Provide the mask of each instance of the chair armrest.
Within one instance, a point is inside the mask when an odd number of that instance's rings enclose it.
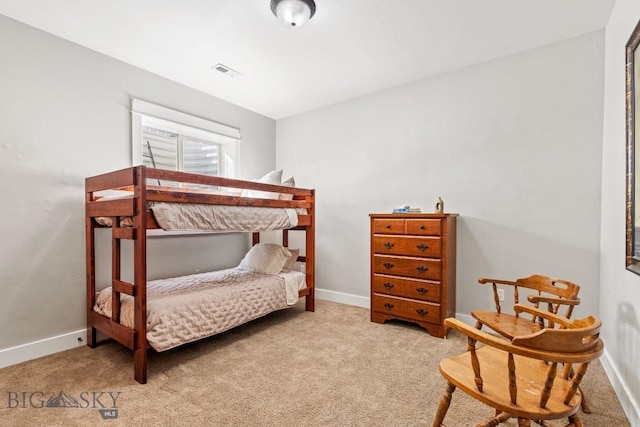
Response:
[[[544,303],[559,304],[571,306],[575,306],[580,304],[580,299],[578,298],[573,299],[561,298],[550,297],[534,295],[530,295],[526,298],[532,303],[540,303],[540,302]]]
[[[470,326],[463,322],[455,318],[445,318],[443,325],[447,328],[451,328],[464,335],[475,340],[494,347],[507,351],[511,345],[509,340],[504,339],[506,338],[496,336]]]
[[[491,283],[495,284],[508,285],[514,286],[517,284],[513,281],[510,281],[498,279],[484,278],[478,278],[478,283],[482,284]]]
[[[514,304],[514,311],[518,314],[523,312],[545,319],[550,322],[555,323],[564,327],[569,328],[576,328],[575,324],[571,321],[565,318],[566,317],[559,316],[550,312],[538,309],[534,307],[518,304]]]
[[[496,336],[470,326],[460,320],[453,318],[447,318],[444,322],[444,327],[453,329],[462,334],[476,341],[509,353],[517,354],[541,360],[550,360],[548,356],[548,352],[537,350],[533,348],[513,345],[510,340]]]
[[[564,363],[580,363],[592,359],[592,352],[586,352],[571,354],[562,353],[557,351],[551,351],[532,347],[528,347],[512,344],[512,342],[503,338],[492,335],[472,327],[455,318],[447,318],[444,322],[444,326],[454,330],[472,339],[503,351],[527,357],[545,361]],[[601,340],[598,340],[596,345],[597,357],[602,353],[604,347]],[[529,336],[539,335],[545,331],[540,331]],[[515,338],[521,340],[526,339],[530,336],[525,337]],[[558,330],[554,330],[554,332],[563,332]]]

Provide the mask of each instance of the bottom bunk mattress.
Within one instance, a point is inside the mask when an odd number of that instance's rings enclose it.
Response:
[[[180,345],[222,332],[270,313],[293,305],[298,301],[299,290],[306,288],[305,275],[297,270],[285,270],[276,275],[251,272],[237,267],[229,269],[152,281],[147,283],[147,340],[156,351],[164,351]],[[130,328],[134,329],[134,298],[121,293],[121,318],[120,323]],[[110,287],[100,291],[93,311],[111,318],[112,294]]]

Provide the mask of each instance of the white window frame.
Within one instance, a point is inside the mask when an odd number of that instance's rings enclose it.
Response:
[[[131,100],[132,132],[132,166],[143,164],[142,150],[143,136],[142,127],[147,126],[173,132],[179,135],[202,140],[216,144],[220,146],[220,155],[218,161],[218,176],[234,178],[240,175],[240,152],[241,134],[239,129],[171,109],[134,98]],[[178,170],[182,170],[182,166],[178,163]],[[233,167],[226,166],[231,162]]]

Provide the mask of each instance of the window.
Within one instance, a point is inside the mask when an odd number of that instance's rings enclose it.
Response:
[[[217,176],[235,178],[238,172],[239,158],[240,131],[234,128],[136,99],[132,99],[132,152],[134,165],[142,164],[151,167]]]

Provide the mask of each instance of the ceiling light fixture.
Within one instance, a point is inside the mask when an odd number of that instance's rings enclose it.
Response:
[[[271,0],[271,10],[281,23],[288,27],[301,26],[311,19],[315,15],[316,7],[314,0]]]

